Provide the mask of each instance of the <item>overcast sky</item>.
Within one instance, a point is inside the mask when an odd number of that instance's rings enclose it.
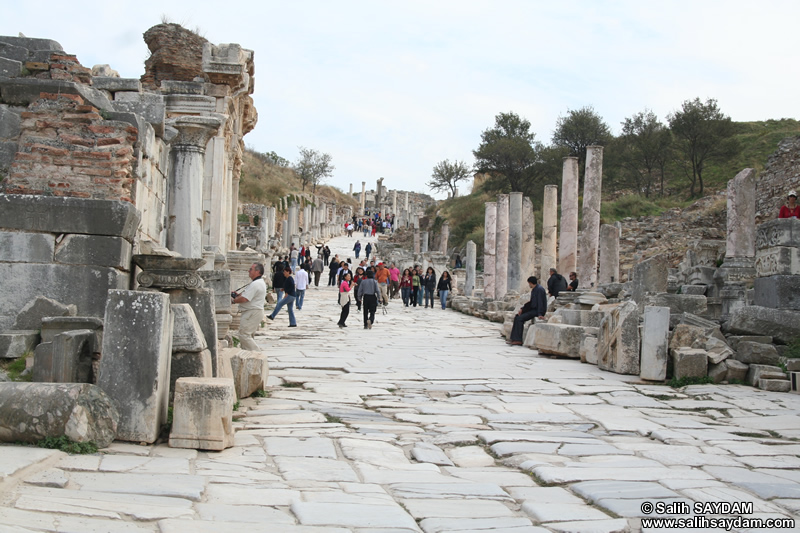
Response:
[[[386,187],[424,192],[433,166],[442,159],[473,161],[472,151],[479,145],[481,132],[492,126],[497,113],[513,111],[529,120],[538,140],[549,144],[556,119],[570,110],[592,105],[616,134],[623,119],[649,107],[663,120],[689,98],[716,98],[722,111],[737,121],[798,118],[800,2],[780,1],[570,1],[497,0],[487,1],[271,1],[245,2],[171,1],[46,1],[5,3],[0,18],[0,34],[55,39],[86,66],[108,62],[123,77],[141,77],[148,52],[141,35],[164,17],[198,31],[214,44],[234,42],[255,51],[255,102],[259,115],[258,125],[244,140],[249,147],[296,161],[299,145],[331,154],[336,170],[327,182],[347,192],[350,182],[357,192],[365,180],[369,191],[382,176]]]

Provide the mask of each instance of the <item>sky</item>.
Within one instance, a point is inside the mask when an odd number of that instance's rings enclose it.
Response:
[[[715,98],[721,110],[736,122],[799,117],[800,68],[798,64],[800,1],[636,1],[441,0],[391,2],[343,0],[213,2],[198,0],[88,2],[83,0],[23,2],[5,1],[0,19],[0,34],[55,39],[84,65],[109,64],[123,77],[140,78],[148,51],[141,34],[164,19],[196,30],[214,44],[237,43],[255,52],[255,103],[259,116],[257,127],[245,137],[246,146],[261,152],[272,151],[294,163],[302,146],[330,154],[336,170],[325,183],[360,193],[362,180],[370,191],[381,176],[387,188],[431,193],[426,184],[436,163],[446,159],[473,163],[481,132],[493,126],[496,114],[512,111],[529,120],[539,142],[550,143],[557,119],[572,110],[591,105],[617,135],[624,118],[649,108],[663,121],[686,100]]]

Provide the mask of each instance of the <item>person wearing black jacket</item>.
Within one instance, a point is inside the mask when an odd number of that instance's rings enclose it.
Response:
[[[283,290],[284,282],[285,278],[283,274],[283,269],[285,266],[282,261],[276,261],[273,268],[274,272],[272,282],[273,289],[276,294],[277,300],[280,301],[283,297]]]
[[[447,298],[450,290],[452,290],[452,282],[449,273],[446,271],[444,271],[441,276],[438,282],[437,287],[437,291],[440,301],[442,310],[446,310],[446,306]]]
[[[557,272],[555,268],[549,268],[550,276],[547,282],[548,290],[549,294],[554,297],[558,297],[560,292],[564,291],[568,288],[566,279],[562,275]]]
[[[429,266],[421,282],[424,289],[424,297],[425,305],[426,309],[430,300],[430,308],[433,309],[434,293],[437,283],[435,271],[432,267]]]
[[[357,298],[362,300],[363,304],[363,309],[364,329],[371,329],[375,319],[375,312],[377,308],[378,298],[380,291],[377,281],[374,278],[374,271],[368,270],[365,278],[360,281],[357,286]]]
[[[292,278],[292,271],[291,267],[285,267],[283,271],[284,281],[283,286],[284,296],[277,304],[273,311],[268,317],[272,321],[284,305],[286,305],[289,317],[289,327],[297,327],[295,316],[293,310],[296,294],[294,278]]]
[[[336,256],[330,261],[329,268],[329,281],[328,286],[336,286],[337,279],[337,273],[340,267],[338,259],[337,261],[338,256]]]
[[[511,331],[509,343],[513,345],[522,345],[522,336],[525,322],[537,318],[543,318],[547,311],[547,295],[543,287],[539,285],[536,277],[532,276],[527,279],[531,291],[530,300],[524,304],[518,313],[514,318],[513,326]]]

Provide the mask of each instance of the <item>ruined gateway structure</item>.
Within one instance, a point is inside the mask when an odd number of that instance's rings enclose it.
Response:
[[[275,208],[262,207],[265,237],[259,250],[237,251],[238,188],[245,136],[256,125],[257,115],[251,96],[254,90],[254,53],[236,44],[215,45],[176,24],[158,24],[143,34],[150,52],[142,79],[122,78],[106,64],[87,69],[55,40],[0,36],[0,280],[0,358],[14,358],[32,352],[34,384],[0,383],[0,439],[28,441],[59,435],[105,445],[114,439],[153,443],[158,437],[170,402],[175,403],[174,446],[219,449],[232,445],[231,409],[235,399],[263,387],[268,371],[265,354],[229,348],[228,328],[236,328],[236,307],[230,303],[230,291],[240,286],[252,262],[267,263],[271,255],[289,244],[273,237],[276,231]],[[306,214],[308,239],[332,236],[340,224],[336,204]],[[46,425],[36,413],[65,414]]]

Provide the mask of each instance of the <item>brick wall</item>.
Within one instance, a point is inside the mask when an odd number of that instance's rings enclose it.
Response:
[[[134,146],[137,140],[137,129],[125,122],[104,120],[97,108],[85,104],[81,96],[42,93],[39,99],[31,104],[21,116],[19,148],[3,186],[7,194],[32,194],[128,201],[132,203]]]

